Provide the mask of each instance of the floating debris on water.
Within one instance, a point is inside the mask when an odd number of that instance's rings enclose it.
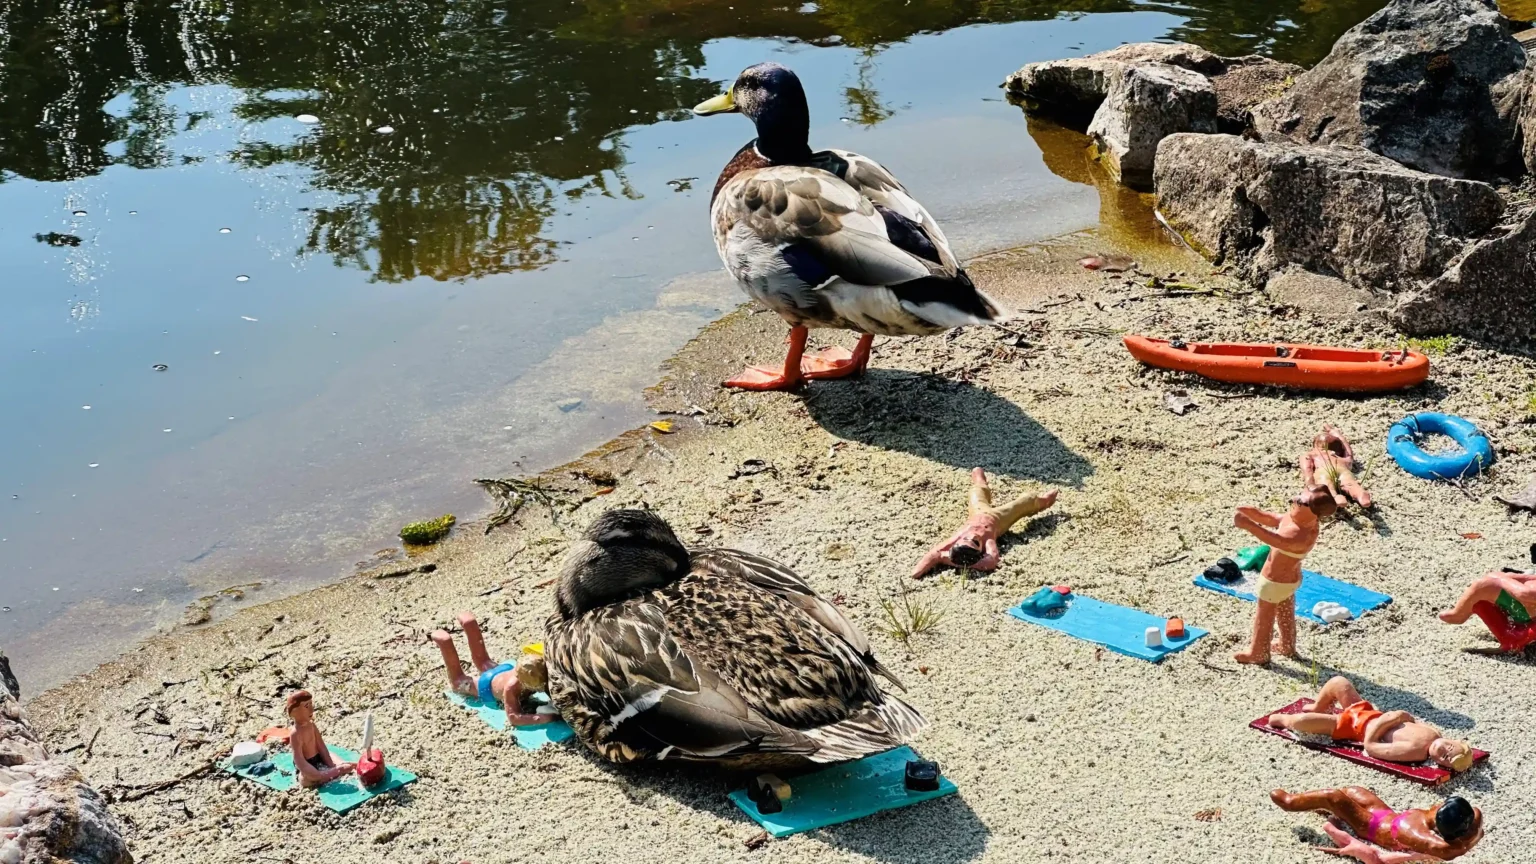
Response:
[[[129,212],[128,210],[128,215],[132,216],[134,215],[138,215],[138,211],[136,210],[130,210]]]
[[[84,210],[76,210],[71,214],[76,217],[83,217],[88,215],[88,212]]]
[[[231,233],[231,229],[227,227],[219,228],[219,234],[227,234]]]
[[[242,315],[240,319],[250,322],[258,322],[258,318]]]
[[[92,406],[88,405],[83,405],[81,410],[91,410]]]
[[[698,179],[697,177],[686,177],[665,181],[673,190],[678,192],[687,190],[692,188],[692,182]]]
[[[239,275],[235,278],[237,282],[245,282],[249,281],[250,276],[246,275]]]
[[[153,364],[151,368],[155,371],[159,372],[163,372],[168,370],[168,365],[164,363],[157,363]]]
[[[75,235],[56,232],[34,234],[34,238],[38,241],[54,247],[77,247],[82,243],[81,238]]]
[[[89,468],[94,469],[98,467],[100,463],[89,463],[88,466]]]
[[[395,131],[392,126],[385,125],[375,128],[375,133],[387,135],[391,134]]]
[[[174,430],[171,428],[165,428],[161,430],[164,433],[170,433]]]
[[[316,115],[308,114],[299,114],[294,119],[300,123],[309,124],[314,124],[318,123],[320,119]]]

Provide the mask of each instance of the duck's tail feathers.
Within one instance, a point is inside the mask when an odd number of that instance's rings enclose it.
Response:
[[[1013,317],[1002,305],[975,286],[967,274],[961,269],[954,278],[931,277],[888,286],[908,312],[939,327],[950,328],[996,323]]]
[[[822,746],[808,758],[813,762],[827,764],[851,761],[891,750],[911,741],[928,724],[914,708],[901,700],[888,695],[882,704],[864,709],[838,723],[803,731],[806,736]]]

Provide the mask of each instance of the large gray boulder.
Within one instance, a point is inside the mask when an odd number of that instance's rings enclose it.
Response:
[[[1287,141],[1263,142],[1227,135],[1178,134],[1164,138],[1158,149],[1154,179],[1161,213],[1197,250],[1258,283],[1291,264],[1324,275],[1337,275],[1353,285],[1375,291],[1396,292],[1440,276],[1471,240],[1497,226],[1504,207],[1499,194],[1488,184],[1418,172],[1360,148],[1306,146]]]
[[[1358,145],[1420,170],[1453,177],[1490,177],[1517,166],[1516,136],[1502,102],[1512,76],[1519,76],[1527,63],[1524,51],[1505,26],[1493,0],[1394,0],[1340,38],[1327,58],[1303,75],[1281,96],[1252,110],[1258,131],[1283,135],[1304,143]]]
[[[1096,111],[1087,132],[1094,141],[1105,166],[1124,184],[1140,188],[1151,188],[1157,145],[1168,135],[1180,132],[1216,132],[1217,94],[1209,80],[1197,73],[1164,63],[1128,67],[1114,76],[1102,105]]]
[[[1028,64],[1006,79],[1005,88],[1014,98],[1034,103],[1036,108],[1077,129],[1084,129],[1107,97],[1112,83],[1129,68],[1155,64],[1173,66],[1199,73],[1210,81],[1217,95],[1217,121],[1219,131],[1239,133],[1248,125],[1251,108],[1280,94],[1304,70],[1298,66],[1258,56],[1224,57],[1187,43],[1132,43],[1085,57]]]
[[[70,764],[51,759],[45,745],[29,725],[8,681],[0,690],[0,864],[131,864],[132,860],[119,827],[100,795],[86,783],[78,770]],[[0,653],[0,666],[10,670]]]
[[[1470,246],[1443,275],[1404,295],[1389,315],[1395,325],[1409,335],[1455,333],[1475,336],[1503,344],[1536,343],[1536,207],[1531,207],[1494,234]]]

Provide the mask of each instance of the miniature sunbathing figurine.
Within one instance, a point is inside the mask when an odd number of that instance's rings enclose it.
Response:
[[[1416,763],[1431,759],[1442,767],[1458,772],[1466,771],[1473,766],[1473,750],[1467,742],[1445,738],[1438,729],[1417,720],[1406,711],[1382,712],[1362,698],[1350,681],[1341,676],[1335,676],[1324,685],[1315,702],[1306,713],[1270,715],[1268,726],[1308,734],[1329,736],[1335,740],[1361,744],[1367,755],[1387,762]]]
[[[355,764],[348,762],[336,762],[313,720],[313,706],[311,694],[305,690],[298,690],[288,696],[285,703],[285,711],[294,724],[288,740],[299,781],[304,788],[317,788],[354,772]]]
[[[455,693],[490,704],[501,703],[505,708],[509,726],[534,726],[560,719],[557,713],[524,713],[525,702],[547,686],[547,671],[543,657],[526,649],[521,664],[494,663],[487,652],[477,620],[472,612],[461,612],[457,619],[465,635],[473,663],[480,674],[476,679],[465,674],[450,634],[443,630],[435,630],[430,636],[442,654],[451,687]]]
[[[1404,864],[1422,861],[1447,861],[1466,854],[1483,836],[1481,812],[1463,798],[1452,797],[1430,808],[1394,812],[1374,793],[1362,787],[1344,788],[1297,793],[1276,790],[1270,795],[1276,805],[1289,812],[1322,811],[1345,824],[1354,832],[1353,837],[1333,824],[1325,825],[1325,830],[1339,848],[1318,847],[1333,854],[1354,858],[1364,864]]]
[[[1325,425],[1322,432],[1315,438],[1311,449],[1301,456],[1300,467],[1304,487],[1325,486],[1340,509],[1347,507],[1351,498],[1363,508],[1372,507],[1372,497],[1362,486],[1353,471],[1355,459],[1351,445],[1338,429],[1330,425]]]
[[[1234,656],[1238,663],[1266,665],[1270,660],[1272,648],[1285,656],[1296,657],[1295,612],[1294,596],[1302,581],[1301,562],[1317,542],[1321,520],[1336,513],[1335,499],[1325,487],[1315,486],[1293,498],[1285,516],[1267,513],[1253,507],[1239,507],[1234,520],[1235,526],[1249,532],[1271,548],[1261,572],[1251,646],[1247,650]],[[1279,636],[1271,647],[1271,638],[1277,627]]]
[[[1481,618],[1498,640],[1502,649],[1507,652],[1517,652],[1536,642],[1536,574],[1504,571],[1488,573],[1472,583],[1453,607],[1439,615],[1442,621],[1451,624],[1463,624],[1475,613]]]
[[[994,506],[985,473],[979,466],[972,471],[972,486],[968,505],[969,519],[953,536],[931,548],[913,571],[912,578],[920,578],[941,565],[985,571],[995,570],[1000,560],[998,538],[1019,521],[1044,511],[1055,503],[1059,492],[1052,490],[1041,495],[1024,495],[1004,506]]]

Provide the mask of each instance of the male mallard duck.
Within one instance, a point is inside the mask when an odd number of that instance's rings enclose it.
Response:
[[[926,724],[914,708],[878,689],[876,673],[902,685],[874,657],[867,639],[833,604],[822,599],[795,573],[771,560],[731,549],[687,550],[664,520],[644,510],[615,510],[600,516],[566,557],[556,591],[556,610],[546,622],[545,653],[550,698],[586,745],[611,762],[678,760],[715,763],[733,769],[780,770],[853,760],[901,746]]]
[[[960,266],[935,220],[884,167],[865,157],[843,150],[812,151],[808,145],[809,113],[802,84],[789,68],[766,62],[744,70],[729,91],[692,109],[699,115],[739,112],[753,120],[759,137],[743,146],[724,168],[715,185],[711,209],[715,242],[726,267],[748,295],[781,315],[791,326],[789,351],[782,372],[770,367],[752,367],[724,384],[751,390],[781,390],[795,388],[803,378],[836,378],[859,374],[867,365],[873,335],[930,335],[960,326],[993,322],[1003,317],[999,306],[977,288]],[[862,334],[854,352],[831,347],[802,358],[809,327],[852,329]]]

